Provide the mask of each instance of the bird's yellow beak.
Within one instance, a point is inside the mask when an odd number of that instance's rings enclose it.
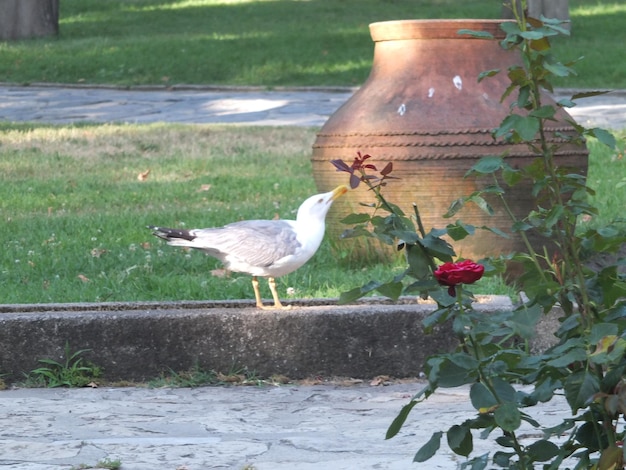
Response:
[[[338,198],[344,194],[349,190],[348,186],[344,185],[341,185],[337,187],[332,191],[331,200],[332,201],[333,201]]]

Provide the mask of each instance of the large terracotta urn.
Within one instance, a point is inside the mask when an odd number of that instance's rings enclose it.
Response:
[[[496,199],[490,200],[497,212],[491,217],[470,203],[451,220],[442,218],[453,201],[491,183],[488,179],[463,178],[468,169],[484,156],[499,155],[506,150],[508,163],[515,167],[527,165],[537,157],[526,145],[512,145],[493,139],[492,132],[508,114],[510,102],[517,97],[516,93],[502,104],[501,97],[510,83],[506,73],[508,67],[521,62],[520,52],[504,50],[496,40],[457,34],[460,29],[487,31],[497,38],[504,36],[500,28],[501,20],[404,20],[370,24],[371,36],[375,44],[371,73],[364,85],[339,109],[327,121],[318,134],[313,146],[312,160],[314,176],[319,190],[326,191],[347,181],[347,174],[336,171],[329,160],[341,159],[351,164],[358,151],[373,156],[369,161],[382,169],[389,161],[393,162],[393,175],[401,179],[390,181],[385,191],[388,199],[409,214],[413,214],[412,203],[417,203],[425,228],[444,227],[458,219],[477,227],[488,226],[510,233],[511,221]],[[520,239],[513,234],[507,239],[488,231],[477,230],[476,234],[453,244],[458,256],[475,259],[524,249]],[[548,138],[559,145],[556,156],[559,165],[571,167],[581,174],[586,174],[588,152],[585,147],[564,143],[563,135],[574,131],[565,119],[573,119],[563,110],[558,110],[556,122],[549,122]],[[338,221],[350,213],[365,211],[359,203],[373,202],[372,196],[362,184],[357,190],[349,192],[341,204],[335,204],[328,220],[330,235],[335,241],[347,227]],[[535,204],[529,186],[516,186],[507,195],[517,216],[524,216]],[[479,73],[500,68],[502,73],[478,82]],[[544,104],[555,103],[547,94],[543,99]]]

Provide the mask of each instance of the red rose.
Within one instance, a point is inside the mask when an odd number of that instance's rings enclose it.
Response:
[[[449,286],[448,292],[452,296],[456,296],[455,286],[461,284],[471,284],[482,278],[484,271],[484,266],[476,263],[470,260],[466,260],[458,263],[447,262],[440,266],[433,274],[440,284]]]

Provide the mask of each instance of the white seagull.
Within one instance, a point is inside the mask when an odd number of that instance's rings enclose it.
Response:
[[[249,220],[232,223],[222,227],[184,230],[152,226],[148,226],[156,236],[166,240],[169,245],[186,247],[198,249],[220,260],[228,270],[246,273],[252,276],[252,281],[257,308],[285,308],[281,303],[276,290],[275,278],[294,271],[306,263],[317,251],[323,239],[325,231],[325,218],[334,200],[347,192],[349,187],[342,185],[330,192],[314,195],[305,200],[298,209],[296,220]],[[260,296],[258,276],[267,278],[274,301],[274,307],[265,307]]]

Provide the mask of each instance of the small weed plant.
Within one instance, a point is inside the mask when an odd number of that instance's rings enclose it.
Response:
[[[39,361],[43,366],[33,370],[30,375],[34,378],[35,383],[43,384],[47,387],[83,387],[95,382],[101,375],[101,369],[97,366],[81,357],[88,349],[78,350],[72,353],[68,342],[66,342],[64,349],[65,362],[59,362],[52,359],[40,359]]]
[[[71,470],[78,470],[95,469],[118,470],[120,469],[122,464],[120,460],[114,460],[106,458],[97,462],[95,465],[81,464],[72,468]]]
[[[496,259],[453,261],[455,252],[443,236],[456,241],[474,232],[476,228],[459,222],[425,233],[417,208],[410,217],[385,198],[384,187],[394,176],[391,164],[379,171],[367,155],[359,155],[351,165],[335,160],[336,169],[349,173],[352,187],[364,182],[376,196],[375,213],[350,215],[351,235],[374,237],[392,245],[401,240],[407,256],[407,269],[389,282],[375,281],[345,293],[341,299],[347,302],[374,290],[393,298],[408,292],[435,299],[438,307],[423,321],[426,331],[447,321],[459,341],[456,350],[430,356],[425,365],[427,384],[401,411],[388,430],[387,439],[400,433],[412,409],[442,388],[469,385],[469,398],[477,413],[445,429],[434,430],[431,438],[415,453],[414,462],[426,462],[439,451],[444,436],[451,451],[465,459],[459,468],[477,470],[488,468],[557,470],[563,468],[609,470],[624,468],[625,455],[624,446],[626,403],[626,262],[616,254],[626,243],[624,219],[595,228],[578,227],[578,218],[597,216],[597,209],[588,202],[593,193],[582,174],[557,166],[554,156],[559,144],[548,143],[544,124],[555,117],[556,106],[570,107],[574,103],[568,99],[551,106],[542,103],[540,90],[552,91],[551,79],[574,74],[571,65],[558,62],[552,57],[550,39],[566,31],[557,20],[528,18],[521,12],[514,22],[502,24],[506,35],[500,46],[520,51],[523,64],[504,70],[485,71],[478,80],[506,72],[511,82],[502,99],[513,98],[510,113],[494,131],[494,137],[515,143],[525,143],[537,158],[524,169],[508,166],[506,155],[484,157],[469,170],[467,177],[491,175],[494,182],[482,192],[454,202],[448,215],[452,216],[467,203],[479,201],[488,211],[490,198],[500,199],[508,208],[507,189],[523,181],[531,181],[537,205],[521,220],[511,216],[512,231],[521,237],[528,249]],[[523,273],[517,282],[527,299],[514,310],[485,316],[472,309],[472,295],[467,286],[483,276],[500,271],[510,262],[521,264]],[[528,346],[540,317],[557,306],[562,314],[554,346],[540,353],[532,352]],[[564,396],[570,411],[558,424],[544,425],[533,407],[553,400]],[[572,135],[561,135],[562,142],[584,144],[585,139],[596,139],[614,149],[614,136],[601,129],[587,129],[571,121],[574,131]],[[474,437],[495,438],[496,451],[475,456]],[[604,257],[603,265],[592,268],[585,260],[598,253]],[[531,233],[543,235],[545,242],[540,249],[528,241]],[[462,31],[467,34],[489,39],[483,32]]]
[[[253,385],[257,386],[281,384],[285,382],[283,378],[273,376],[267,379],[260,378],[257,373],[248,369],[247,367],[237,367],[233,366],[228,372],[224,373],[211,370],[207,370],[196,364],[187,371],[177,372],[170,369],[167,373],[163,373],[157,378],[149,382],[149,386],[153,388],[170,387],[179,388],[208,386],[209,385]]]

